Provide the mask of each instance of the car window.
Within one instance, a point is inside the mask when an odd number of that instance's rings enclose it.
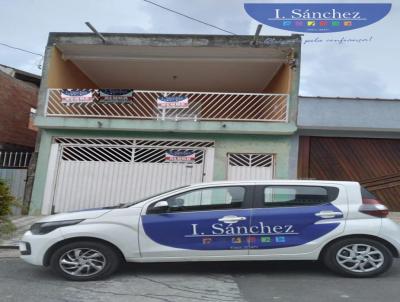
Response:
[[[370,192],[365,188],[361,186],[361,192],[362,198],[369,199],[377,199],[377,198],[374,194]]]
[[[317,186],[291,186],[268,186],[264,188],[264,198],[263,202],[265,207],[277,207],[300,206],[314,205],[327,203],[332,201],[336,199],[339,193],[339,189],[335,187]]]
[[[166,194],[173,191],[178,190],[189,186],[187,185],[179,187],[171,189],[170,189],[161,193],[152,194],[138,200],[127,203],[122,204],[118,207],[122,208],[126,208],[134,205],[144,201],[151,198],[155,197],[162,194]]]
[[[168,212],[181,211],[197,211],[214,209],[218,209],[241,208],[245,198],[246,190],[244,187],[231,186],[227,187],[218,187],[198,189],[176,195],[167,199],[168,209],[163,210]],[[157,202],[149,206],[149,212],[156,212],[154,206]]]

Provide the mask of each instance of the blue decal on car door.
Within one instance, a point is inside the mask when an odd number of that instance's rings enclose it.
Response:
[[[317,223],[322,219],[315,213],[326,211],[340,212],[340,210],[331,204],[325,204],[316,206],[277,208],[267,208],[232,210],[226,210],[195,212],[184,212],[144,215],[142,221],[144,232],[148,237],[159,244],[176,248],[196,250],[212,250],[255,249],[270,249],[297,246],[302,245],[319,238],[334,230],[340,222],[324,223]]]
[[[223,250],[248,249],[249,243],[248,234],[251,209],[234,209],[227,210],[188,212],[177,212],[158,214],[142,215],[142,223],[145,234],[151,239],[157,243],[163,245],[176,248],[196,250]]]
[[[315,214],[326,211],[340,214],[335,218],[343,218],[341,211],[330,203],[321,205],[297,207],[258,208],[253,210],[250,229],[253,233],[250,236],[250,249],[271,249],[298,246],[306,244],[323,236],[331,232],[337,228],[340,223],[334,220],[328,223],[317,223],[324,219]]]

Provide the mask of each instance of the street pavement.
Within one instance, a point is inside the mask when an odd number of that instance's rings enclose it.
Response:
[[[378,278],[362,279],[345,278],[334,275],[317,262],[280,261],[276,262],[229,262],[141,264],[126,264],[118,273],[106,280],[89,282],[73,282],[63,280],[46,268],[32,266],[20,260],[16,250],[0,249],[0,302],[18,302],[22,301],[39,302],[61,301],[68,302],[104,301],[111,302],[156,302],[229,301],[270,302],[322,302],[351,301],[374,302],[383,301],[390,302],[399,301],[400,260],[396,260],[392,269],[384,275]]]

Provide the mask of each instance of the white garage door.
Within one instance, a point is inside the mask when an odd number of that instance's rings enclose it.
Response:
[[[274,154],[262,154],[240,153],[230,153],[228,155],[228,159],[227,180],[259,180],[272,179],[274,171]]]
[[[206,157],[211,159],[209,152],[213,153],[212,142],[143,140],[103,139],[81,139],[59,138],[55,141],[60,144],[60,148],[56,176],[54,183],[53,204],[52,212],[56,213],[74,210],[107,206],[111,206],[136,200],[174,188],[204,181]]]

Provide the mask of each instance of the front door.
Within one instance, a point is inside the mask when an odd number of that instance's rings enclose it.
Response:
[[[347,197],[343,187],[332,185],[265,185],[256,187],[255,204],[252,215],[251,238],[250,255],[283,255],[288,254],[292,255],[309,253],[344,231],[345,223],[345,218],[347,214]]]
[[[252,186],[216,186],[191,190],[167,198],[168,207],[164,207],[160,209],[154,206],[160,201],[154,202],[144,209],[141,218],[140,243],[142,257],[185,257],[220,256],[227,257],[248,255],[248,233],[250,222]]]

